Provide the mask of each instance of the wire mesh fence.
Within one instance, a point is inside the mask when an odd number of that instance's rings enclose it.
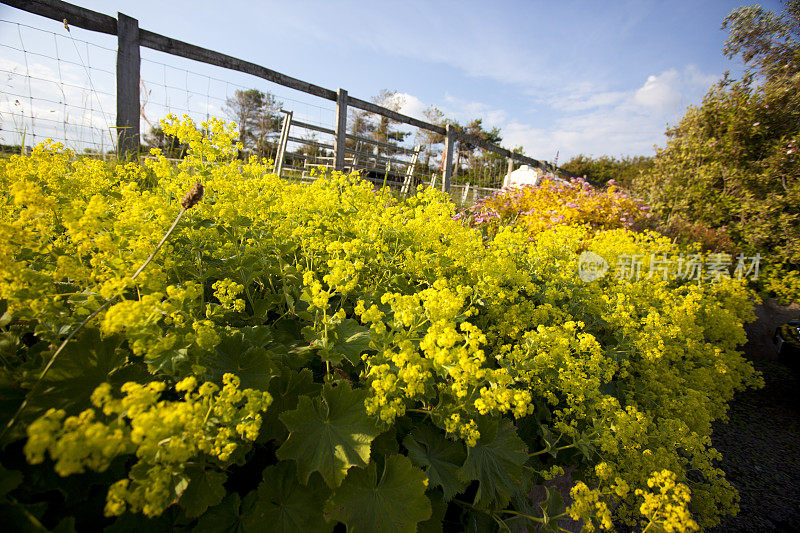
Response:
[[[118,19],[67,4],[39,0],[40,5],[20,8],[59,21],[53,10],[66,5],[82,30],[43,19],[43,28],[0,18],[0,79],[4,85],[0,103],[0,145],[7,151],[24,150],[46,138],[57,140],[81,154],[108,155],[133,151],[146,154],[149,148],[161,148],[169,158],[183,158],[180,145],[163,133],[159,121],[169,115],[187,116],[199,124],[213,117],[237,123],[242,158],[256,156],[273,160],[275,171],[283,177],[307,180],[334,169],[359,173],[363,178],[404,195],[412,194],[420,184],[448,191],[456,203],[468,205],[500,188],[514,161],[544,168],[553,166],[504,149],[440,123],[430,123],[400,114],[387,92],[369,102],[287,76],[258,65],[138,28],[138,21],[120,13]]]
[[[215,118],[237,123],[244,148],[242,157],[253,155],[274,160],[277,154],[284,111],[290,111],[299,120],[312,125],[331,128],[334,120],[335,106],[326,102],[300,98],[277,85],[251,76],[208,65],[199,65],[195,62],[142,48],[141,67],[140,110],[142,142],[145,147],[159,147],[165,141],[158,122],[169,115],[188,116],[197,124]],[[302,140],[291,139],[285,153],[288,163],[285,167],[290,173],[300,161],[309,155]],[[317,139],[311,134],[307,139],[313,143]]]
[[[0,141],[3,151],[19,151],[50,138],[77,152],[91,154],[103,154],[114,150],[115,138],[114,125],[115,97],[114,92],[116,49],[115,39],[90,33],[86,38],[78,38],[65,28],[58,32],[0,18],[0,78],[2,85],[0,96]]]

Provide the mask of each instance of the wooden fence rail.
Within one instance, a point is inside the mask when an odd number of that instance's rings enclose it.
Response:
[[[561,170],[546,162],[537,160],[456,131],[450,126],[445,127],[423,121],[348,95],[345,89],[332,90],[289,76],[254,63],[168,37],[140,28],[137,20],[119,12],[116,18],[59,0],[0,0],[1,3],[73,26],[118,37],[117,74],[117,111],[116,124],[120,154],[136,153],[140,144],[139,115],[140,46],[208,64],[249,74],[286,87],[336,102],[336,121],[334,130],[303,124],[310,129],[334,135],[334,169],[343,170],[345,165],[346,139],[350,137],[346,131],[347,110],[349,106],[382,116],[392,120],[446,136],[441,190],[449,191],[453,172],[455,143],[461,141],[508,158],[510,173],[514,163],[525,164],[551,171]]]

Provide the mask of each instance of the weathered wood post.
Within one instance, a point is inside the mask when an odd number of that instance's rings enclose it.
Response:
[[[339,171],[343,171],[344,169],[346,146],[347,110],[347,102],[348,96],[346,90],[339,88],[337,96],[336,111],[336,119],[334,139],[334,170]]]
[[[455,129],[448,123],[446,126],[446,136],[444,170],[443,174],[442,191],[449,193],[450,189],[453,169],[453,155],[456,133]]]
[[[512,157],[507,157],[507,173],[503,181],[502,187],[504,187],[508,185],[509,179],[509,175],[513,172],[514,168],[514,161]]]
[[[285,115],[282,127],[281,135],[279,140],[278,153],[276,154],[275,167],[275,172],[278,177],[282,177],[282,173],[285,156],[286,147],[288,143],[288,139],[293,116],[293,111],[280,110]]]
[[[117,143],[118,153],[121,158],[126,158],[138,155],[140,139],[140,96],[139,92],[140,84],[140,57],[138,20],[118,12],[117,26],[118,46],[116,73],[116,113]]]

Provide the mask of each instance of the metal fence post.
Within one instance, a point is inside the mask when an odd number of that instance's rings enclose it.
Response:
[[[336,121],[334,139],[334,170],[339,171],[344,171],[346,143],[347,113],[347,102],[348,96],[346,90],[339,88],[337,95],[336,112]]]
[[[442,188],[441,190],[449,193],[451,185],[451,181],[453,169],[453,158],[454,144],[456,133],[455,129],[448,123],[446,126],[446,137],[445,156]]]
[[[139,31],[138,20],[118,12],[117,26],[118,46],[116,73],[116,122],[118,145],[118,154],[123,158],[138,155],[140,139],[140,64]]]

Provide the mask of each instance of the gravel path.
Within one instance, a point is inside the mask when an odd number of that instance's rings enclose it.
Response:
[[[776,326],[798,316],[800,309],[796,304],[791,307],[780,307],[771,301],[756,309],[759,320],[747,328],[749,341],[744,350],[755,366],[764,375],[765,385],[764,389],[737,394],[730,407],[730,420],[727,424],[715,423],[712,436],[713,445],[723,453],[721,466],[730,482],[738,489],[741,498],[739,515],[726,520],[719,526],[710,531],[714,533],[775,531],[782,532],[800,531],[800,376],[778,361],[770,338]]]
[[[755,367],[763,373],[766,385],[764,389],[739,394],[732,403],[729,424],[715,424],[712,436],[713,444],[724,454],[721,466],[730,482],[738,489],[741,499],[739,516],[728,518],[712,532],[800,531],[800,381],[784,364],[763,359],[753,361]]]

